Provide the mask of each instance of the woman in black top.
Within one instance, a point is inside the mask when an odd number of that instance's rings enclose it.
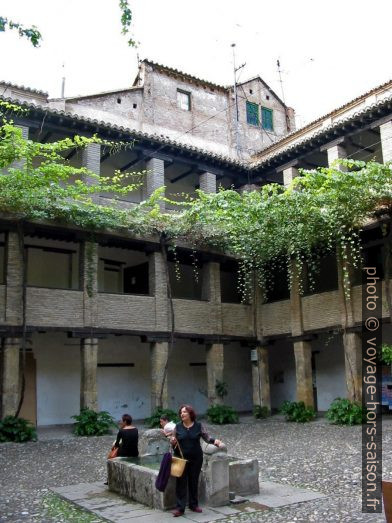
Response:
[[[200,422],[196,422],[196,417],[194,409],[188,405],[182,405],[179,410],[179,415],[182,421],[177,423],[173,435],[170,439],[175,449],[175,455],[180,457],[180,453],[176,443],[180,445],[184,458],[187,462],[183,475],[176,479],[176,509],[173,513],[174,517],[183,516],[185,509],[188,489],[189,497],[188,501],[190,510],[200,513],[202,510],[198,505],[198,482],[203,460],[203,454],[200,443],[200,437],[206,442],[220,447],[222,443],[219,439],[210,438]]]
[[[116,448],[118,448],[118,457],[136,457],[139,455],[138,450],[138,429],[132,425],[132,417],[128,414],[124,414],[122,417],[122,425],[118,433],[114,446]]]

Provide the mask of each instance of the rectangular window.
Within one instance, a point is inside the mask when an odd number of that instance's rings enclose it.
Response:
[[[179,108],[186,111],[190,111],[191,109],[191,94],[188,92],[177,89],[177,104]]]
[[[248,101],[246,103],[246,109],[247,123],[251,125],[258,126],[259,126],[259,105]]]
[[[27,285],[50,288],[63,289],[78,289],[78,253],[72,250],[33,246],[26,246],[27,268]]]
[[[263,129],[273,131],[273,111],[270,109],[263,107],[261,108],[262,120],[262,127]]]

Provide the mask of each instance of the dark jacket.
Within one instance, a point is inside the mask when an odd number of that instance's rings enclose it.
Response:
[[[202,459],[202,451],[200,443],[200,438],[202,438],[205,442],[214,444],[215,439],[210,437],[200,422],[194,421],[193,425],[187,429],[182,422],[177,423],[174,434],[181,448],[185,459],[191,460],[196,459]],[[177,446],[175,450],[175,456],[181,456],[181,455]]]
[[[137,427],[132,429],[120,429],[117,435],[116,441],[114,446],[119,448],[118,453],[118,457],[136,457],[139,455],[138,450],[138,431]]]

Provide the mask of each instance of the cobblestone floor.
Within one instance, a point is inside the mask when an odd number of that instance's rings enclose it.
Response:
[[[323,418],[304,425],[287,423],[278,417],[256,422],[249,417],[243,417],[240,425],[218,427],[206,424],[210,434],[223,439],[227,445],[230,454],[245,457],[257,457],[260,463],[261,479],[311,489],[327,494],[327,498],[288,506],[261,513],[251,513],[226,519],[227,522],[245,521],[292,522],[385,522],[383,515],[361,514],[361,427],[345,427],[331,426]],[[48,488],[86,482],[104,481],[106,474],[106,455],[114,437],[74,438],[67,430],[46,432],[38,442],[23,444],[4,443],[0,445],[0,522],[30,522],[59,521],[42,517],[42,499],[48,494]],[[384,478],[392,480],[392,418],[388,417],[383,423],[383,460]]]

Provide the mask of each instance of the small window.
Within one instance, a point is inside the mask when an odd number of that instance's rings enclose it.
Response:
[[[266,95],[266,100],[269,100],[270,98],[270,96],[268,95]]]
[[[266,130],[273,130],[273,111],[270,109],[263,107],[261,108],[262,118],[262,128]]]
[[[253,94],[253,90],[251,88],[249,91],[250,94]]]
[[[133,109],[136,109],[137,108],[137,104],[135,103],[133,103]]]
[[[189,92],[182,91],[178,89],[177,92],[177,101],[178,107],[182,109],[182,110],[189,111],[191,110],[191,96]]]
[[[246,111],[247,123],[251,125],[258,126],[259,126],[259,107],[257,104],[247,101],[246,104]]]
[[[121,98],[117,98],[117,103],[120,104],[121,104]]]

